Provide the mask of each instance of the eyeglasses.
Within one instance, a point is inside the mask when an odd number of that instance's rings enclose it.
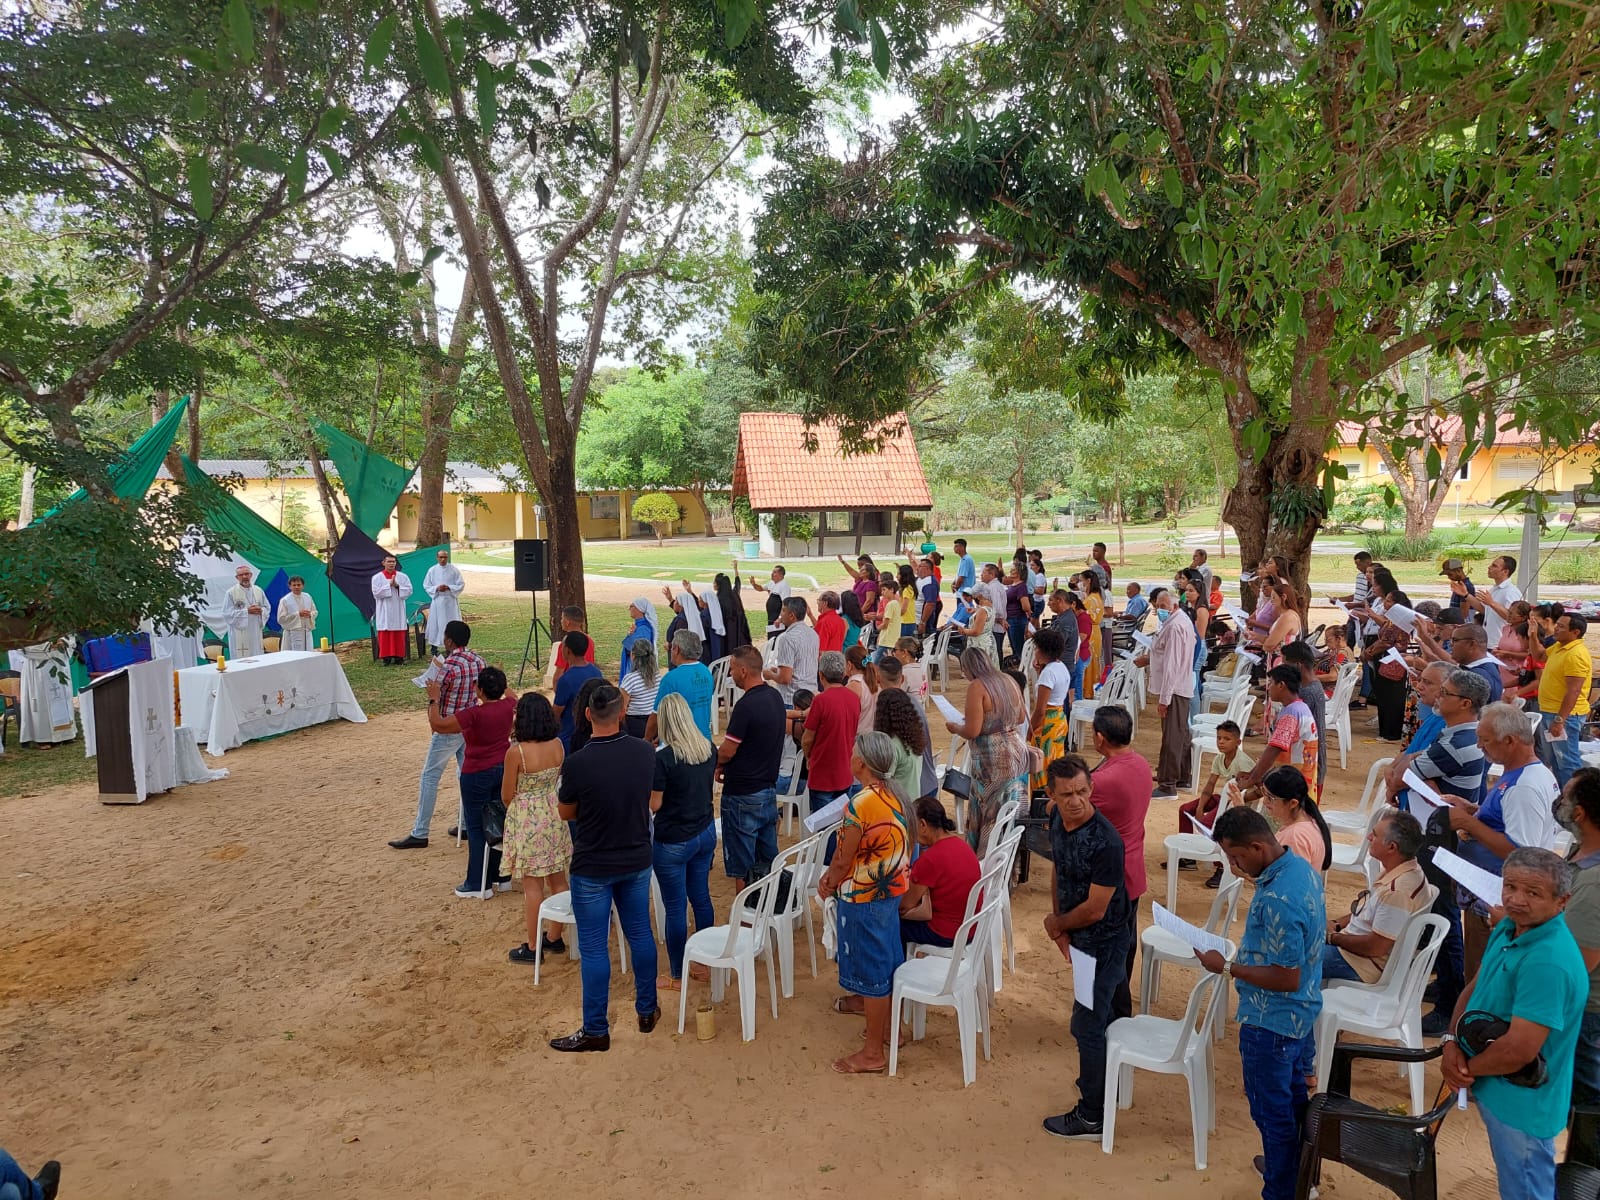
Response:
[[[1449,691],[1441,688],[1438,694],[1442,697],[1446,696],[1464,700],[1468,698],[1461,694]]]

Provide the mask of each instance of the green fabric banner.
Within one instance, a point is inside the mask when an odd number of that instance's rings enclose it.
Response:
[[[315,430],[327,443],[329,457],[337,469],[350,504],[351,518],[357,527],[375,539],[388,522],[396,503],[410,480],[412,471],[375,452],[362,442],[324,423],[319,423]]]
[[[154,425],[134,442],[129,448],[109,469],[115,493],[120,499],[141,501],[153,483],[191,399],[185,395]],[[33,524],[45,520],[65,506],[83,498],[87,493],[80,488],[69,496],[62,504],[38,517]]]

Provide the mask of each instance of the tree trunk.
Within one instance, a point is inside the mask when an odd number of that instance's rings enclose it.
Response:
[[[570,446],[560,446],[558,436],[552,431],[549,457],[550,489],[542,495],[548,511],[550,581],[552,612],[566,606],[583,607],[585,602],[583,551],[575,476],[575,459]],[[620,512],[620,519],[625,522],[629,514]]]
[[[705,485],[692,485],[689,490],[702,514],[705,536],[709,537],[714,535],[713,522],[710,510],[705,498]]]
[[[20,486],[19,505],[17,527],[21,529],[27,527],[34,519],[36,477],[37,469],[32,463],[26,463],[23,468]]]
[[[201,456],[202,427],[201,423],[200,408],[203,391],[203,384],[198,382],[186,412],[188,457],[197,463]]]
[[[1025,544],[1024,530],[1023,507],[1024,495],[1022,466],[1020,460],[1018,466],[1013,473],[1011,481],[1013,496],[1013,516],[1015,537],[1018,544]]]
[[[1117,562],[1119,566],[1126,564],[1125,547],[1125,509],[1123,503],[1123,494],[1122,485],[1117,483],[1114,495],[1114,508],[1117,527],[1118,553]]]

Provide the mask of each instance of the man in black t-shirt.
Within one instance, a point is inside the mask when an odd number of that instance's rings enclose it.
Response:
[[[649,802],[654,780],[655,750],[650,744],[620,731],[626,697],[612,684],[603,684],[592,693],[587,710],[593,731],[590,741],[563,762],[558,794],[559,816],[575,825],[569,879],[581,960],[583,1026],[577,1033],[549,1042],[554,1050],[569,1052],[609,1050],[609,929],[614,905],[633,956],[638,1026],[642,1033],[651,1033],[660,1016],[656,985],[657,950],[650,918],[650,885],[652,854]]]
[[[745,646],[731,656],[730,675],[743,694],[732,710],[726,734],[717,752],[718,775],[723,785],[721,801],[722,831],[726,875],[748,884],[767,875],[778,852],[776,786],[787,728],[787,710],[780,691],[764,682],[762,654],[752,646]]]
[[[1101,1140],[1103,1125],[1107,1027],[1114,1018],[1113,997],[1126,977],[1129,954],[1131,905],[1126,891],[1124,843],[1110,820],[1094,808],[1091,799],[1093,787],[1089,767],[1082,757],[1071,753],[1050,763],[1046,769],[1054,877],[1052,913],[1044,918],[1046,933],[1070,961],[1072,948],[1094,959],[1093,1008],[1074,1002],[1070,1027],[1079,1051],[1078,1105],[1064,1114],[1044,1119],[1044,1129],[1055,1136],[1077,1140]]]

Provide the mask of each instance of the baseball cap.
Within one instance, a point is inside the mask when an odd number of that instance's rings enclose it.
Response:
[[[1439,574],[1445,574],[1454,570],[1463,570],[1464,566],[1463,561],[1457,558],[1452,558],[1444,561],[1442,565]]]

